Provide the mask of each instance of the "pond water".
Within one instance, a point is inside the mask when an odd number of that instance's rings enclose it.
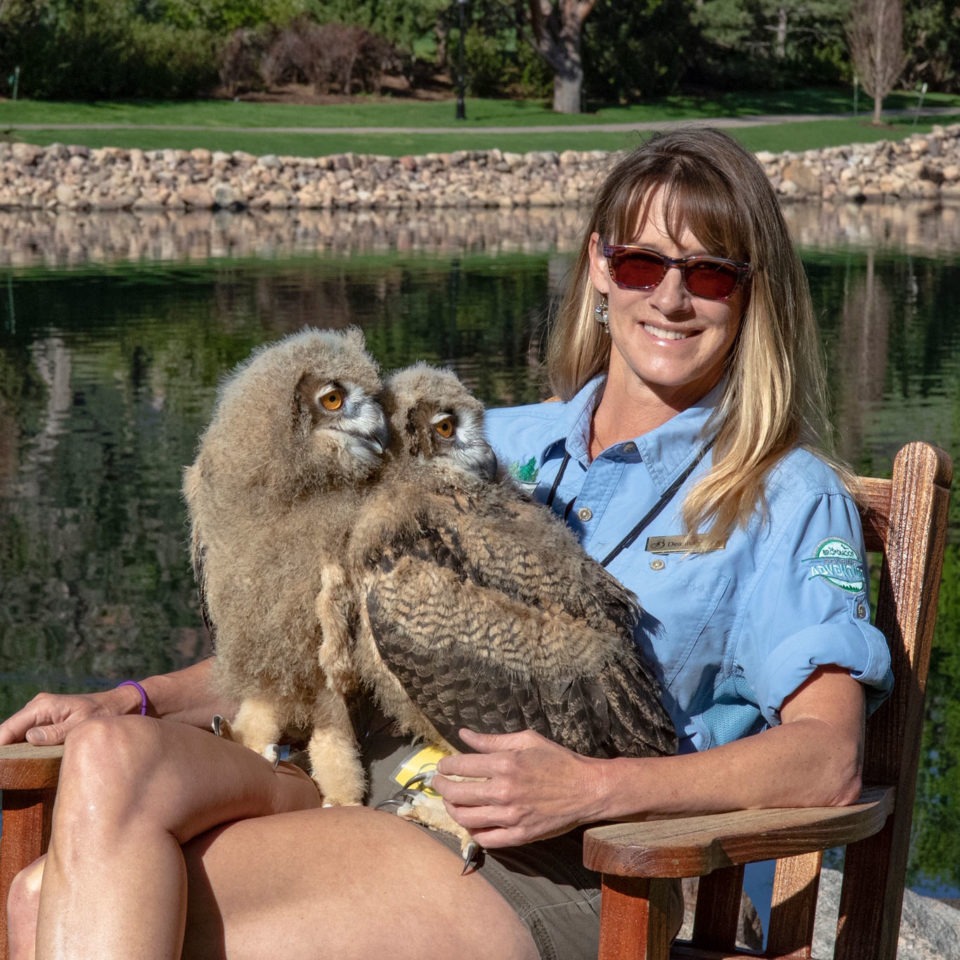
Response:
[[[451,365],[491,405],[536,400],[544,393],[540,356],[544,319],[562,284],[577,240],[578,212],[424,215],[191,215],[173,219],[124,215],[71,218],[0,213],[0,715],[5,715],[40,689],[89,689],[182,666],[210,651],[199,621],[188,559],[180,477],[211,410],[218,379],[257,345],[304,326],[360,326],[384,369],[422,359]],[[897,447],[909,439],[930,439],[960,458],[960,219],[954,210],[787,209],[810,278],[830,368],[831,408],[840,452],[859,472],[885,476]],[[931,676],[910,882],[921,891],[957,896],[960,887],[960,605],[960,499],[956,496]]]

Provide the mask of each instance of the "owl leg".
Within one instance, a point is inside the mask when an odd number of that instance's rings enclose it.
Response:
[[[314,715],[314,728],[308,747],[312,775],[322,793],[325,806],[357,805],[362,802],[365,789],[365,778],[347,706],[342,697],[330,690],[322,690],[316,700]]]
[[[242,702],[232,723],[225,726],[230,738],[257,752],[276,765],[280,755],[278,744],[283,727],[278,709],[274,703],[255,697],[248,697]],[[221,718],[221,736],[224,729],[224,723]]]
[[[398,816],[446,833],[459,839],[462,859],[464,864],[461,876],[479,867],[483,850],[467,831],[449,816],[440,796],[429,788],[436,771],[431,770],[416,776],[405,784],[403,790],[404,802],[395,811]]]
[[[353,635],[350,620],[355,604],[343,568],[336,564],[328,563],[321,568],[321,587],[315,599],[315,611],[321,627],[322,641],[319,650],[319,663],[327,679],[327,686],[335,690],[346,691],[355,685],[353,649]]]

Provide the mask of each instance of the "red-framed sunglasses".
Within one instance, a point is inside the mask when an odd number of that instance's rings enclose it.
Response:
[[[675,258],[668,257],[650,249],[634,245],[609,244],[601,241],[601,248],[613,281],[619,288],[635,290],[650,290],[659,285],[670,268],[680,268],[684,286],[691,295],[711,300],[724,301],[730,298],[751,272],[749,263],[703,255]]]

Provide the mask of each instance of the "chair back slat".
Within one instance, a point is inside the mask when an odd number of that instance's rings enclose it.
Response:
[[[774,955],[790,955],[812,941],[823,852],[816,851],[811,853],[782,858],[777,863],[771,900],[770,924],[767,937],[767,950]]]
[[[864,777],[867,782],[898,783],[910,766],[915,772],[918,752],[903,748],[919,738],[923,716],[923,705],[947,529],[947,511],[952,469],[948,456],[928,444],[916,443],[905,445],[896,458],[891,481],[870,481],[874,491],[885,482],[888,490],[884,521],[873,498],[861,512],[871,526],[887,525],[874,623],[888,639],[897,683],[893,693],[869,721]]]
[[[922,732],[924,701],[947,531],[949,490],[953,469],[948,455],[929,444],[915,443],[905,446],[896,457],[886,507],[881,502],[881,480],[866,483],[860,509],[871,537],[879,531],[885,538],[875,621],[890,645],[896,684],[893,693],[869,721],[864,769],[864,782],[892,784],[896,789],[894,810],[880,833],[847,847],[835,953],[836,960],[894,960],[896,951]]]
[[[719,869],[700,878],[698,885],[697,900],[693,931],[693,940],[705,948],[721,951],[731,951],[735,949],[740,916],[740,908],[744,868],[743,864]]]

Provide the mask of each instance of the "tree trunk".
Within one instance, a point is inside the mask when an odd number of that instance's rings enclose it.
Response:
[[[553,101],[553,111],[559,113],[572,114],[581,112],[581,102],[583,75],[581,69],[571,70],[564,74],[557,73],[554,78]]]
[[[781,6],[778,11],[778,17],[775,35],[775,43],[774,48],[775,58],[780,61],[785,60],[786,56],[788,25],[788,15],[786,7]]]
[[[881,124],[882,102],[884,97],[893,90],[906,62],[906,55],[903,49],[903,0],[854,0],[848,34],[851,58],[865,90],[874,100],[873,124]]]
[[[596,0],[530,0],[529,7],[535,48],[553,70],[554,78],[553,110],[559,113],[581,113],[583,74],[581,54],[581,35],[584,21],[594,7]]]

